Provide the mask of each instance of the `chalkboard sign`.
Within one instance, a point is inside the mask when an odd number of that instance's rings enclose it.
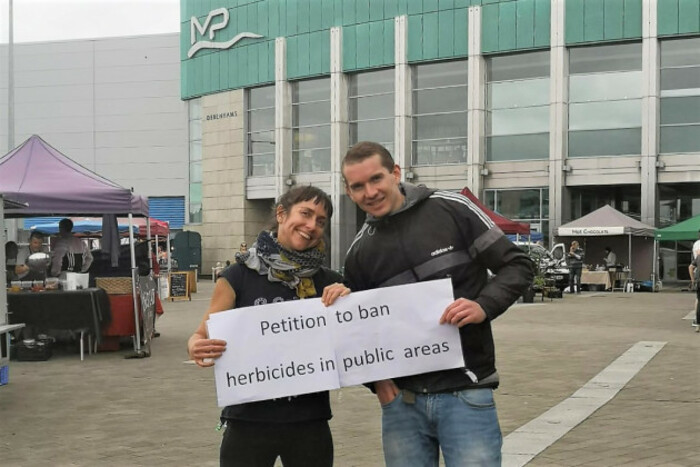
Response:
[[[187,270],[182,272],[173,272],[169,273],[169,298],[171,301],[176,300],[191,300],[190,294],[189,277]]]
[[[150,355],[150,344],[154,331],[155,315],[156,311],[155,300],[157,287],[154,278],[150,276],[139,276],[139,295],[140,299],[143,328],[144,343]]]

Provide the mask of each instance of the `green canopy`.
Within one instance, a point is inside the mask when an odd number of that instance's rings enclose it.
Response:
[[[655,230],[655,240],[661,241],[697,240],[700,228],[700,215],[686,220],[675,225],[661,229]]]

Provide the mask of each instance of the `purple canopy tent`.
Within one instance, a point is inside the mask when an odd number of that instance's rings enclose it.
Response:
[[[136,338],[134,340],[136,352],[141,354],[139,332],[139,317],[134,272],[136,268],[133,231],[133,215],[148,217],[148,203],[144,198],[80,165],[54,148],[37,135],[33,135],[23,143],[0,159],[0,193],[27,206],[20,209],[10,208],[5,211],[6,217],[27,217],[39,215],[107,215],[114,219],[114,238],[118,237],[116,230],[116,215],[128,215],[131,246],[132,280],[132,290],[134,305]]]

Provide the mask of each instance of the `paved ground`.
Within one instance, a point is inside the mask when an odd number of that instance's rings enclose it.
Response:
[[[657,294],[591,293],[540,303],[515,306],[494,323],[502,385],[496,393],[502,427],[505,436],[566,399],[639,341],[667,342],[660,352],[609,402],[531,461],[529,466],[700,466],[700,451],[697,440],[700,435],[700,334],[694,333],[686,317],[694,299],[691,293],[665,291]],[[155,340],[151,359],[123,359],[128,350],[91,355],[82,363],[77,353],[62,352],[45,362],[11,362],[9,385],[0,387],[0,466],[158,466],[216,466],[220,435],[215,429],[218,418],[212,372],[186,363],[186,341],[200,319],[212,290],[211,282],[202,280],[192,302],[167,302],[157,327],[163,336]],[[332,392],[334,415],[332,422],[337,466],[382,466],[379,419],[380,412],[374,397],[363,388],[355,387]]]

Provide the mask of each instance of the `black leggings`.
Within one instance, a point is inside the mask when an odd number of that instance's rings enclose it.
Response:
[[[569,289],[570,293],[574,293],[574,283],[576,286],[576,292],[581,292],[581,284],[582,266],[574,266],[570,268],[569,283]]]
[[[303,422],[285,423],[252,422],[229,420],[222,441],[220,451],[220,467],[272,467],[279,455],[284,467],[331,467],[333,463],[333,445],[331,432],[327,421],[323,420]]]

